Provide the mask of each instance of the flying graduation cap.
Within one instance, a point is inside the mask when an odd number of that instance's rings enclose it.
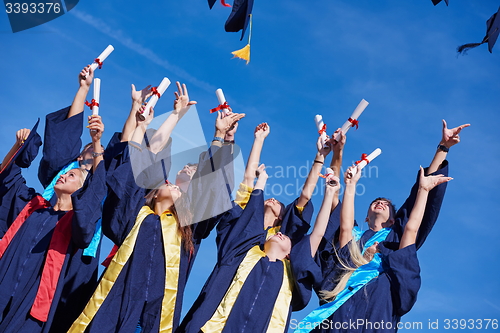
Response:
[[[487,28],[486,35],[483,39],[481,43],[470,43],[462,45],[457,48],[457,53],[465,54],[468,50],[476,47],[484,43],[488,42],[488,49],[490,53],[492,53],[492,49],[496,42],[500,32],[500,6],[498,11],[490,17],[486,23]]]
[[[240,40],[242,40],[248,27],[249,27],[249,36],[247,45],[243,48],[238,50],[231,53],[236,57],[246,60],[248,65],[250,58],[250,46],[252,23],[252,14],[251,14],[253,7],[254,0],[234,0],[231,13],[226,21],[225,26],[225,32],[237,32],[241,30],[242,32]],[[208,0],[209,6],[211,9],[217,0]],[[230,5],[226,4],[224,0],[221,0],[222,5],[227,7],[231,7]]]
[[[443,0],[432,0],[432,1],[434,5],[435,6]],[[448,6],[449,3],[447,2],[450,0],[444,0],[447,6]]]

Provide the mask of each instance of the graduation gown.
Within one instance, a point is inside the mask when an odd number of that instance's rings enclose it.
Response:
[[[44,323],[35,319],[29,314],[37,293],[45,261],[46,254],[56,223],[66,212],[55,211],[51,208],[40,209],[35,211],[28,217],[15,235],[0,261],[0,312],[2,316],[0,327],[0,332],[65,332],[78,312],[85,306],[86,299],[78,299],[84,295],[91,293],[95,284],[75,279],[75,273],[87,276],[87,270],[93,270],[82,258],[82,250],[90,243],[96,223],[100,215],[100,202],[105,195],[104,169],[102,163],[86,181],[83,187],[72,195],[73,208],[74,212],[71,223],[72,234],[50,308],[47,321]],[[13,197],[13,207],[25,206],[36,194],[34,189],[27,187],[18,165],[12,163],[0,176],[0,183],[12,193],[16,193]],[[67,308],[63,316],[61,312],[61,305]]]
[[[263,229],[264,209],[263,190],[254,190],[244,210],[238,205],[224,214],[217,226],[217,234],[218,260],[211,274],[197,299],[185,317],[177,332],[198,333],[205,324],[211,319],[230,286],[247,254],[255,246],[263,245],[266,239],[267,231]],[[271,262],[266,255],[259,259],[246,278],[235,300],[230,313],[221,332],[265,332],[268,328],[275,304],[276,299],[284,280],[284,262],[280,260]],[[285,313],[288,313],[287,323],[292,309],[300,310],[305,304],[300,297],[301,293],[296,290],[302,286],[298,285],[293,288],[292,301]]]
[[[410,192],[409,196],[396,214],[394,224],[385,241],[381,242],[379,246],[382,256],[384,271],[379,277],[372,280],[337,309],[333,315],[329,317],[323,328],[319,327],[313,332],[391,332],[396,331],[396,326],[402,316],[410,311],[416,301],[416,297],[420,286],[420,269],[416,252],[423,244],[437,220],[446,189],[446,183],[439,185],[429,193],[421,226],[414,245],[399,249],[399,242],[412,209],[414,205],[419,184],[418,174],[417,179]],[[335,253],[334,246],[338,246],[338,231],[340,224],[340,218],[341,202],[331,214],[328,226],[314,261],[310,256],[297,267],[293,267],[293,271],[298,274],[297,279],[304,281],[310,292],[313,288],[318,295],[321,290],[334,290],[335,282],[342,272],[342,268]],[[347,329],[336,329],[334,324],[355,321],[362,318],[365,322],[377,323],[386,322],[385,326],[367,325],[355,326],[344,324]],[[347,263],[351,263],[347,245],[337,250],[340,258]],[[368,229],[362,236],[359,241],[361,248],[376,233]],[[308,238],[304,238],[303,242],[291,251],[300,251],[301,246],[304,252],[310,245]],[[448,162],[444,161],[441,169],[434,173],[448,175]],[[307,275],[300,275],[300,265],[309,267],[311,274]],[[320,298],[320,304],[327,303]]]
[[[139,322],[143,332],[159,332],[160,316],[165,287],[165,257],[160,216],[151,213],[143,221],[139,230],[132,254],[124,266],[106,298],[95,315],[87,330],[89,332],[113,331],[120,332],[134,332]],[[130,146],[122,152],[121,161],[107,180],[109,191],[104,205],[103,224],[103,233],[120,247],[136,222],[136,216],[145,203],[144,197],[148,190],[138,185],[146,186],[161,183],[170,168],[169,154],[156,156],[143,147]],[[181,244],[175,303],[162,311],[173,311],[173,331],[177,328],[180,318],[184,289],[201,241],[208,236],[219,219],[213,218],[191,225],[194,248],[192,252],[188,251]],[[205,172],[213,163],[208,155],[203,154],[200,158],[197,172]],[[208,192],[213,192],[222,187],[220,183],[205,183],[202,188]],[[140,162],[140,153],[148,154]],[[136,171],[134,176],[132,160],[134,160]],[[203,202],[196,207],[203,210]],[[146,158],[149,163],[141,164]]]

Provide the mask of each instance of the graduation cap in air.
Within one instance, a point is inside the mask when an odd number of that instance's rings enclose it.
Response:
[[[500,6],[498,11],[490,17],[486,23],[487,28],[486,35],[483,39],[481,43],[471,43],[462,45],[457,48],[457,52],[462,54],[466,53],[469,49],[474,48],[484,43],[488,42],[488,49],[490,53],[492,53],[492,49],[496,42],[500,32]]]
[[[432,0],[432,1],[435,6],[443,0]],[[447,6],[448,6],[449,3],[447,2],[450,0],[444,0]]]

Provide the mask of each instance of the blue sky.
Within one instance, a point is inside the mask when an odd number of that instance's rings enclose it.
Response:
[[[286,204],[295,198],[279,191],[289,184],[301,184],[300,167],[308,167],[314,157],[317,134],[314,124],[314,114],[322,114],[330,132],[341,125],[363,98],[371,103],[361,117],[359,130],[349,132],[344,157],[344,166],[380,146],[383,153],[374,163],[371,175],[360,180],[366,191],[355,201],[358,221],[364,218],[367,206],[374,197],[382,195],[401,205],[409,192],[419,166],[430,162],[441,135],[441,119],[446,119],[450,127],[471,123],[461,134],[462,142],[451,149],[449,156],[451,181],[436,227],[418,254],[422,272],[422,286],[414,309],[403,318],[402,322],[422,322],[425,332],[429,321],[439,320],[442,329],[445,319],[500,319],[500,297],[498,248],[499,180],[500,147],[496,127],[500,119],[500,45],[489,54],[485,45],[469,51],[469,55],[457,57],[455,50],[459,44],[481,41],[485,33],[485,21],[497,10],[500,3],[492,0],[470,1],[451,0],[448,8],[443,2],[434,8],[430,0],[412,1],[381,0],[331,1],[257,1],[254,6],[251,63],[232,58],[230,52],[242,48],[247,40],[239,41],[240,33],[224,33],[224,22],[231,11],[217,3],[211,12],[205,1],[107,1],[85,0],[59,19],[13,35],[6,15],[0,15],[2,124],[0,156],[11,148],[16,129],[32,126],[37,118],[69,105],[78,87],[77,76],[82,67],[90,62],[110,43],[116,48],[97,75],[102,80],[100,113],[106,126],[105,142],[121,128],[130,108],[130,83],[140,88],[149,84],[157,85],[164,76],[187,84],[192,99],[198,101],[197,111],[206,141],[212,140],[214,117],[207,110],[217,105],[214,91],[221,87],[234,111],[246,113],[236,137],[246,159],[252,143],[254,126],[265,121],[271,125],[271,133],[265,144],[261,161],[271,167],[268,192]],[[214,240],[210,237],[203,245],[185,293],[186,311],[196,297],[213,266],[215,258]],[[156,107],[157,115],[171,110],[174,89],[172,85]],[[28,184],[41,189],[36,177],[36,166],[25,172]],[[305,311],[293,314],[299,320],[318,305],[314,297]],[[312,201],[318,211],[322,198],[317,194]],[[277,173],[280,167],[290,171],[282,174]]]

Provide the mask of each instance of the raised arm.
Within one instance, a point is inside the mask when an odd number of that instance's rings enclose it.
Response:
[[[248,159],[246,168],[244,176],[243,184],[250,188],[254,186],[253,185],[260,159],[262,149],[265,138],[269,135],[270,131],[270,126],[266,123],[260,123],[256,128],[254,134],[254,142]]]
[[[401,239],[399,248],[401,249],[415,243],[417,238],[418,232],[424,215],[427,199],[430,191],[435,187],[440,184],[450,181],[452,178],[441,175],[427,176],[424,175],[424,169],[420,167],[419,187],[417,193],[415,203],[412,209]]]
[[[92,140],[93,154],[92,153],[93,161],[93,170],[96,170],[97,166],[103,159],[104,150],[103,150],[101,142],[102,133],[104,132],[104,125],[100,116],[96,115],[91,115],[93,116],[89,116],[89,125],[87,126],[90,130],[90,135]]]
[[[69,118],[82,112],[83,112],[86,98],[91,84],[92,84],[94,73],[89,64],[79,73],[78,80],[79,78],[79,88],[73,100],[72,104],[68,113],[67,118]]]
[[[125,142],[130,141],[134,131],[137,126],[137,113],[148,97],[149,98],[152,94],[150,89],[151,85],[149,85],[145,88],[141,90],[137,91],[135,85],[131,83],[131,95],[132,103],[130,112],[128,117],[125,123],[122,130],[121,142]]]
[[[345,246],[348,242],[352,240],[352,230],[354,226],[354,202],[356,190],[356,186],[359,179],[361,175],[361,171],[357,170],[353,170],[356,172],[350,179],[348,175],[352,169],[357,169],[357,165],[349,167],[344,176],[345,186],[344,196],[344,200],[341,208],[340,223],[340,233],[339,240],[341,248]]]
[[[317,151],[316,156],[307,178],[305,182],[299,198],[297,202],[297,207],[304,207],[308,203],[311,198],[315,188],[322,168],[326,157],[331,151],[331,146],[330,141],[328,141],[325,149],[322,143],[321,137],[318,137],[317,144]]]
[[[195,101],[190,101],[186,85],[176,82],[178,91],[174,93],[176,98],[174,102],[174,109],[168,117],[158,129],[152,137],[150,141],[150,150],[155,154],[162,150],[167,143],[169,139],[174,128],[180,120],[187,112],[191,106],[198,103]]]
[[[338,191],[340,187],[340,183],[339,178],[332,174],[327,176],[325,184],[325,194],[323,200],[322,205],[319,212],[312,232],[310,236],[310,240],[311,256],[314,257],[317,251],[322,239],[324,235],[328,224],[332,202]]]
[[[342,132],[340,128],[335,131],[330,140],[332,146],[333,154],[332,159],[329,167],[333,170],[335,175],[341,175],[341,168],[343,155],[343,151],[346,141],[346,135]],[[332,203],[331,210],[333,211],[337,206],[339,202],[338,196],[340,192],[336,191],[333,198]],[[340,131],[340,136],[338,141],[333,139]]]
[[[433,173],[440,169],[440,167],[444,160],[446,159],[448,151],[452,146],[460,142],[460,138],[459,134],[463,128],[469,127],[471,124],[464,124],[454,128],[448,130],[446,121],[443,118],[442,123],[443,121],[442,137],[432,161],[426,173],[428,175]]]

